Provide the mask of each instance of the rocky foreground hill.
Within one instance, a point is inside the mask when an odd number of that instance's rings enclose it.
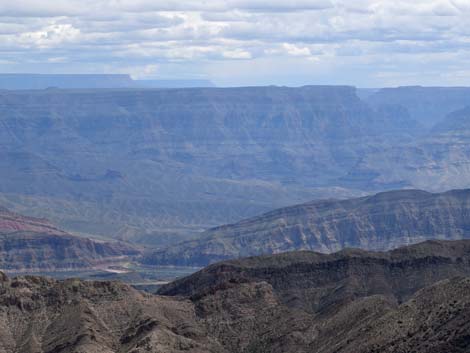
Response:
[[[118,282],[85,282],[77,280],[57,281],[38,277],[0,278],[0,351],[32,353],[45,352],[95,352],[222,353],[294,353],[313,352],[330,353],[415,352],[426,353],[449,352],[468,352],[470,339],[470,241],[441,242],[431,241],[384,253],[348,250],[329,255],[304,251],[222,262],[161,288],[159,296],[142,293]]]
[[[105,242],[76,236],[63,231],[52,224],[48,220],[24,216],[10,211],[4,208],[0,208],[0,269],[12,271],[35,271],[85,269],[100,265],[110,264],[130,258],[139,254],[139,250],[127,244],[116,242]]]
[[[143,261],[152,264],[206,265],[213,262],[228,259],[298,250],[312,250],[328,253],[351,247],[373,250],[386,250],[431,239],[455,240],[470,238],[470,190],[456,190],[437,194],[416,190],[402,190],[382,193],[354,199],[317,201],[280,209],[237,223],[211,229],[202,234],[198,239],[181,243],[162,250],[149,252]]]

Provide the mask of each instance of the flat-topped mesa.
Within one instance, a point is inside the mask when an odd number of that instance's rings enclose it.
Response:
[[[181,80],[135,80],[126,74],[4,74],[0,73],[0,90],[42,90],[46,89],[50,90],[55,89],[124,89],[147,88],[170,88],[193,87],[210,87],[215,85],[208,80]]]
[[[38,90],[51,88],[75,89],[80,88],[124,88],[133,86],[134,82],[129,75],[123,74],[0,74],[0,89],[15,90]]]

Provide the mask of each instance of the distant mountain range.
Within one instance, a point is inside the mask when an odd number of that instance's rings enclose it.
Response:
[[[298,88],[276,87],[158,89],[62,89],[0,92],[0,203],[14,210],[26,210],[28,214],[47,218],[66,229],[88,234],[96,234],[160,247],[196,236],[203,230],[223,224],[232,223],[278,208],[318,199],[361,196],[386,190],[417,188],[435,192],[468,187],[470,178],[469,123],[470,90],[465,88],[428,88],[416,87],[363,91],[344,86],[307,86]]]
[[[6,271],[26,271],[30,272],[39,271],[57,271],[93,268],[100,265],[108,265],[128,259],[139,254],[138,250],[129,245],[117,242],[106,242],[84,238],[72,235],[59,229],[46,220],[25,216],[11,212],[4,208],[0,208],[0,269]]]
[[[208,80],[134,80],[129,75],[123,74],[0,74],[0,90],[37,90],[58,88],[63,89],[106,89],[119,88],[123,89],[128,88],[173,88],[196,87],[212,87],[215,85]]]
[[[387,88],[364,92],[364,99],[370,105],[377,108],[387,106],[399,106],[405,109],[406,113],[413,119],[417,121],[425,127],[430,128],[444,120],[449,113],[460,110],[470,105],[470,87],[433,87],[411,86],[409,87]]]
[[[145,352],[238,353],[268,352],[273,353],[327,353],[466,352],[470,343],[468,333],[470,329],[470,241],[445,242],[433,241],[384,253],[349,250],[329,255],[304,251],[230,261],[215,264],[193,275],[176,281],[161,288],[158,295],[145,294],[118,282],[96,282],[73,279],[60,281],[34,276],[10,278],[0,272],[0,350],[7,353],[66,352],[100,353],[105,352],[141,353]]]
[[[393,191],[354,199],[316,201],[280,209],[230,225],[223,226],[208,230],[195,239],[147,254],[144,262],[151,264],[192,265],[201,266],[221,260],[265,254],[272,254],[297,250],[312,250],[328,253],[351,247],[373,250],[386,250],[431,239],[441,239],[450,240],[470,238],[470,189],[436,194],[414,190]]]

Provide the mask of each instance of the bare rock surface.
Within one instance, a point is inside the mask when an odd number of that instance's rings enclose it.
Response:
[[[399,190],[353,199],[316,201],[280,209],[236,223],[211,229],[202,234],[198,239],[171,246],[163,250],[148,253],[143,261],[153,264],[206,265],[213,262],[234,258],[299,250],[310,250],[329,253],[350,247],[372,250],[387,250],[432,239],[452,240],[470,238],[470,190],[456,190],[443,193],[433,193],[417,190]]]
[[[26,216],[1,208],[0,213],[0,269],[11,271],[42,271],[84,269],[115,262],[128,260],[139,255],[140,251],[136,248],[128,244],[110,241],[106,242],[72,235],[60,229],[47,220]]]
[[[167,353],[307,353],[468,352],[470,341],[470,241],[443,242],[432,241],[384,253],[350,250],[328,255],[304,251],[230,261],[214,264],[193,275],[164,286],[157,295],[140,292],[119,282],[91,282],[72,279],[61,281],[31,276],[10,278],[0,273],[0,351],[7,353],[86,353],[139,353],[144,352]]]

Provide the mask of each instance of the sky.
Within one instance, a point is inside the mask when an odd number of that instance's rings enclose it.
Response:
[[[221,86],[269,85],[344,84],[362,87],[378,87],[408,85],[446,86],[455,85],[470,87],[470,0],[198,0],[0,0],[0,73],[127,73],[136,79],[208,79]]]

